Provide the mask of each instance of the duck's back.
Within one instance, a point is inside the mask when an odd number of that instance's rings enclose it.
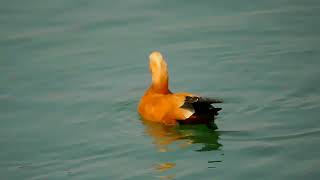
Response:
[[[173,94],[171,93],[167,94],[149,93],[147,92],[142,98],[139,104],[138,109],[139,114],[145,119],[147,120],[161,122],[167,124],[176,124],[178,119],[179,120],[184,120],[188,118],[193,114],[194,114],[194,109],[181,108],[183,105],[185,101],[185,95],[179,94]]]

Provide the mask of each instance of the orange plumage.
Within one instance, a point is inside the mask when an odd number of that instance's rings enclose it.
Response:
[[[174,125],[178,122],[185,123],[205,123],[207,124],[211,121],[213,121],[214,117],[221,108],[215,108],[210,104],[215,103],[221,103],[221,101],[216,99],[206,98],[196,95],[189,93],[172,93],[168,88],[168,73],[167,64],[160,52],[155,51],[150,54],[149,58],[150,62],[149,66],[152,77],[152,81],[151,85],[142,97],[138,106],[138,111],[141,116],[146,120],[152,121],[159,122],[169,125]]]

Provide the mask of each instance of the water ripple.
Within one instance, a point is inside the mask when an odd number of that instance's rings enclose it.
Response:
[[[220,131],[221,135],[222,133],[222,140],[231,141],[263,141],[267,140],[278,141],[286,140],[297,139],[318,135],[320,135],[320,129],[316,129],[314,130],[307,131],[305,132],[301,132],[284,135],[273,136],[259,137],[250,137],[250,132],[238,131]],[[239,136],[246,136],[246,138],[239,138]],[[225,135],[227,136],[223,136],[223,135]]]

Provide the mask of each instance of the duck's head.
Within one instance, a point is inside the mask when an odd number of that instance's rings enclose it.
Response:
[[[163,92],[168,92],[168,73],[167,64],[161,53],[157,51],[153,51],[150,55],[149,57],[150,63],[149,65],[151,74],[152,76],[152,88],[155,90]]]

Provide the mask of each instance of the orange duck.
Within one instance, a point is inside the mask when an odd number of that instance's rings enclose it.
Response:
[[[142,118],[146,120],[164,123],[164,124],[168,125],[185,124],[194,124],[203,123],[208,125],[208,127],[211,126],[211,122],[214,121],[214,117],[218,114],[217,112],[222,108],[215,108],[210,104],[216,103],[220,103],[223,101],[215,99],[208,98],[184,92],[177,93],[173,93],[169,90],[168,85],[168,71],[167,64],[160,52],[154,51],[149,56],[150,61],[149,65],[152,77],[152,81],[151,85],[147,90],[141,99],[138,107],[138,111]]]

